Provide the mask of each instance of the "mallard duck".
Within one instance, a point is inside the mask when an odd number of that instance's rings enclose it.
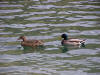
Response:
[[[30,40],[25,38],[27,37],[23,36],[21,36],[17,39],[19,40],[23,40],[21,43],[22,46],[27,46],[34,47],[38,46],[43,45],[43,41],[41,40]]]
[[[67,34],[62,34],[61,36],[63,39],[61,42],[62,45],[80,45],[85,43],[85,38],[84,40],[71,38],[70,37],[69,39]]]

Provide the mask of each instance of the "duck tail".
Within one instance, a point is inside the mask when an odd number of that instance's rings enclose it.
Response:
[[[83,39],[84,42],[86,39]]]
[[[85,40],[87,39],[85,39],[81,41],[81,43],[85,43]]]
[[[86,39],[84,39],[83,41],[85,44]]]

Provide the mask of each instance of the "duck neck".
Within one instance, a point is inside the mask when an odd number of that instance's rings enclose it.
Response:
[[[64,40],[68,40],[68,37],[65,37]]]
[[[23,42],[24,42],[28,39],[25,38],[23,38]]]

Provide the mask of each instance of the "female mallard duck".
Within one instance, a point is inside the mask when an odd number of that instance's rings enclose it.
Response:
[[[64,38],[61,42],[62,45],[81,45],[85,43],[85,40],[76,39],[70,38],[69,39],[67,34],[62,34],[61,37]]]
[[[22,46],[27,46],[34,47],[38,46],[43,45],[43,41],[41,40],[29,40],[25,38],[27,37],[23,36],[21,36],[17,39],[19,40],[23,40],[21,43]]]

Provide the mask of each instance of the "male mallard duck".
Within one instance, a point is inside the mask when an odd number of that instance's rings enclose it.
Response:
[[[22,46],[28,46],[33,47],[43,45],[43,41],[41,40],[29,40],[25,38],[27,37],[23,36],[21,36],[17,39],[19,40],[23,40],[21,43]]]
[[[85,43],[85,40],[76,39],[72,38],[68,38],[68,35],[66,34],[62,34],[61,37],[64,38],[61,42],[62,45],[65,45],[63,44],[68,45],[80,45]]]

